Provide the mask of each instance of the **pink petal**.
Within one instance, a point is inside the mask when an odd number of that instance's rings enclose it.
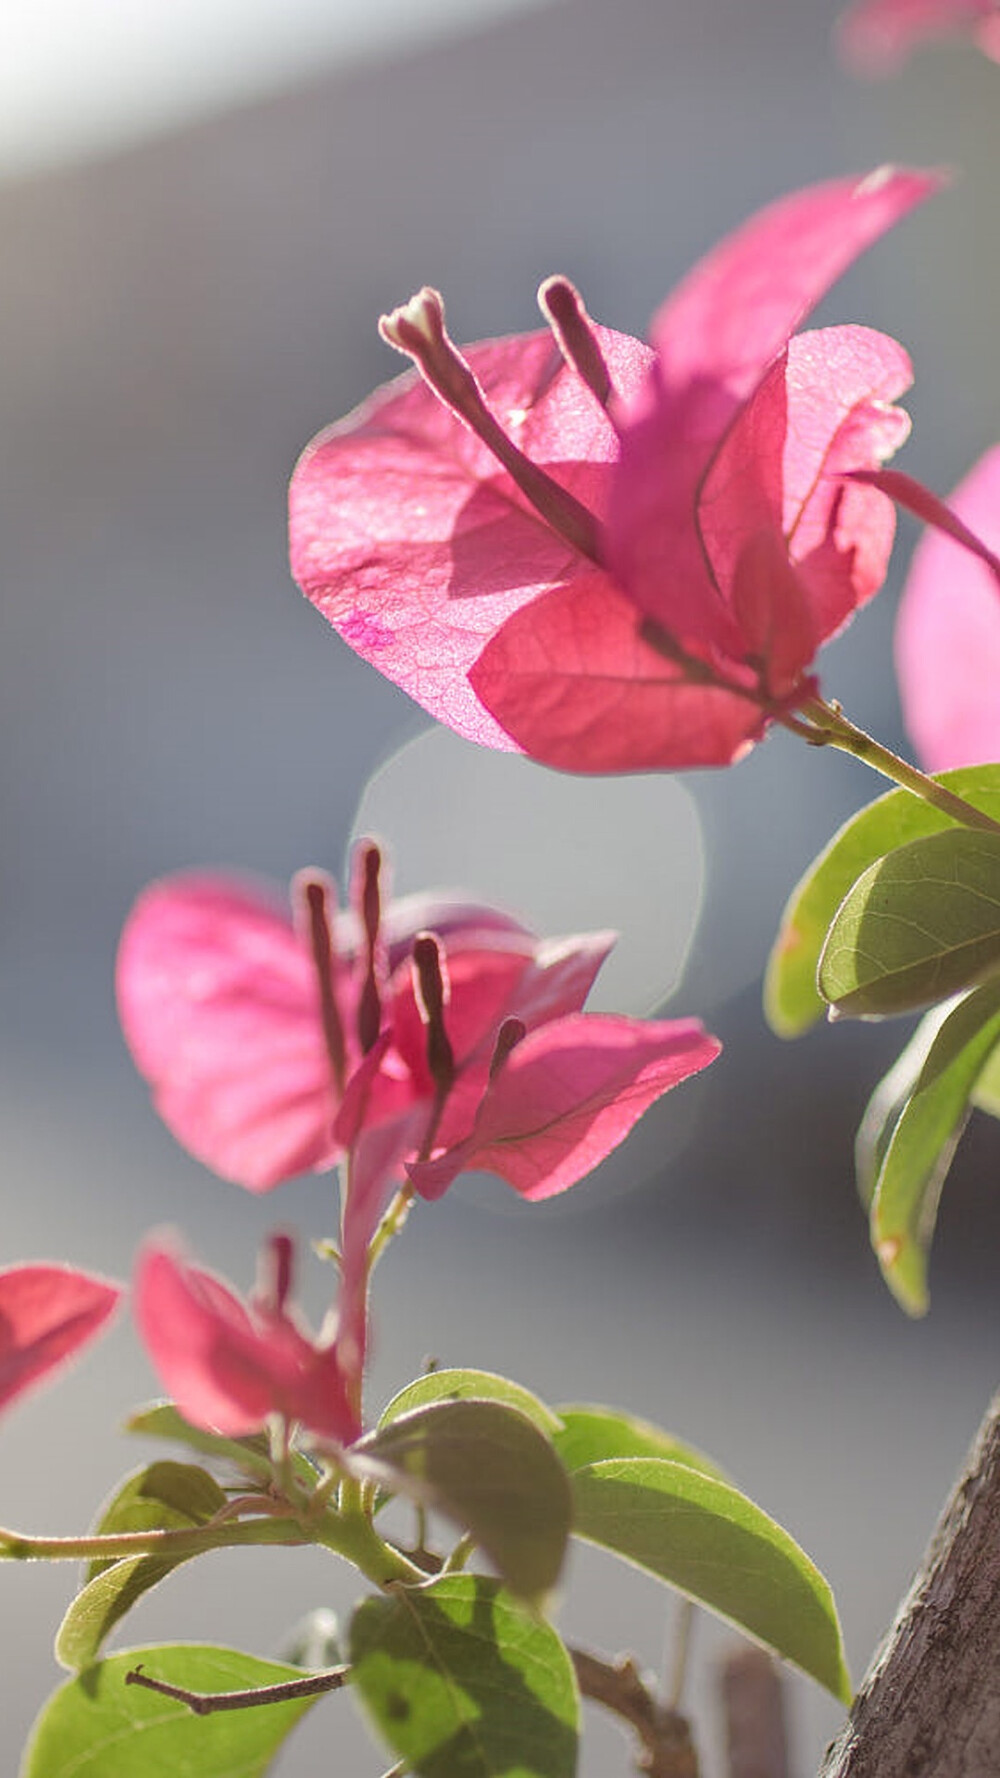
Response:
[[[931,771],[1000,760],[1000,579],[987,564],[941,531],[926,534],[915,552],[900,607],[896,635],[896,662],[906,724],[922,763]],[[996,446],[981,459],[952,496],[953,512],[990,548],[1000,552],[1000,446]]]
[[[99,1333],[113,1313],[124,1291],[119,1285],[66,1266],[27,1263],[0,1271],[0,1406],[6,1405],[74,1356]]]
[[[413,939],[422,931],[433,931],[447,943],[456,935],[475,943],[475,935],[507,934],[515,939],[527,931],[520,922],[499,910],[480,904],[466,902],[432,892],[419,892],[390,902],[383,914],[383,935],[386,940],[390,970],[394,970],[411,955]]]
[[[486,640],[506,617],[540,592],[575,578],[582,559],[537,516],[486,447],[450,414],[418,377],[409,374],[376,393],[367,404],[309,445],[294,474],[290,495],[292,573],[306,594],[354,649],[455,731],[489,746],[510,748],[510,742],[475,702],[465,676]],[[466,355],[498,420],[528,455],[599,515],[605,507],[610,469],[617,455],[617,436],[602,409],[562,360],[548,331],[475,345]],[[634,392],[651,357],[646,348],[624,335],[596,329],[616,385],[626,397]]]
[[[548,594],[504,624],[474,666],[469,678],[479,698],[526,752],[542,763],[567,771],[591,773],[667,770],[734,763],[763,732],[767,719],[757,703],[737,692],[691,683],[682,670],[642,639],[634,607],[606,576],[594,571],[571,587]],[[730,675],[737,685],[742,670],[734,665]],[[749,690],[753,675],[744,671],[741,676]]]
[[[787,697],[799,686],[803,669],[812,658],[816,643],[814,625],[804,585],[789,559],[782,534],[767,528],[759,530],[744,546],[733,572],[732,607],[747,645],[749,658],[759,664],[764,685],[775,700]]]
[[[996,0],[856,0],[840,20],[839,41],[844,57],[857,71],[875,76],[893,73],[913,49],[922,43],[951,35],[975,35],[987,53],[997,54],[997,46],[990,30],[997,18]]]
[[[894,340],[863,327],[828,328],[796,336],[774,362],[731,427],[706,477],[699,505],[700,528],[716,579],[723,591],[730,585],[736,561],[748,539],[764,528],[780,526],[788,540],[789,553],[811,598],[812,646],[796,663],[804,666],[820,643],[838,630],[855,609],[875,593],[884,580],[895,529],[891,504],[874,490],[842,479],[846,473],[879,464],[906,440],[910,417],[891,404],[913,381],[909,356]]]
[[[656,619],[679,641],[731,652],[724,609],[706,597],[694,511],[699,484],[730,423],[803,318],[866,247],[942,183],[938,176],[881,169],[860,180],[838,180],[797,192],[760,211],[701,261],[659,311],[652,326],[658,357],[640,394],[623,414],[621,458],[608,513],[608,562],[613,573],[640,609]]]
[[[139,898],[124,928],[117,965],[118,1007],[124,1033],[138,1067],[152,1085],[156,1107],[178,1141],[218,1173],[255,1191],[265,1191],[299,1172],[331,1166],[337,1151],[332,1139],[333,1092],[330,1068],[323,1041],[313,963],[287,917],[258,890],[224,877],[182,876],[155,884]]]
[[[467,950],[455,938],[445,945],[449,995],[446,1012],[447,1029],[457,1064],[461,1066],[473,1051],[500,1024],[522,978],[529,967],[535,947],[534,938],[515,936],[505,941],[502,934],[492,944],[476,942]],[[435,1091],[426,1060],[426,1027],[419,1011],[409,961],[399,967],[390,985],[389,995],[394,1046],[417,1090],[430,1102]]]
[[[702,259],[655,314],[650,337],[658,355],[666,389],[684,389],[695,379],[713,379],[739,400],[747,397],[772,359],[824,295],[861,254],[913,208],[940,189],[944,181],[940,174],[881,167],[859,178],[843,178],[808,187],[781,198],[756,213]]]
[[[314,1347],[286,1316],[254,1317],[230,1288],[212,1274],[190,1265],[168,1247],[148,1245],[139,1256],[134,1287],[134,1310],[140,1334],[158,1374],[181,1412],[191,1423],[235,1438],[263,1428],[272,1413],[302,1421],[310,1430],[347,1442],[360,1430],[348,1405],[335,1351]]]
[[[795,337],[788,348],[789,423],[784,456],[784,526],[791,556],[807,586],[819,640],[828,640],[883,584],[894,539],[895,515],[877,491],[841,481],[845,474],[879,465],[907,440],[911,423],[907,413],[892,404],[911,386],[913,374],[909,355],[895,340],[865,327],[831,328]]]
[[[449,994],[445,1023],[460,1073],[478,1057],[488,1067],[497,1028],[507,1017],[516,1016],[529,1028],[581,1008],[614,942],[614,935],[606,932],[582,934],[560,939],[540,941],[522,930],[517,934],[452,933],[445,941]],[[417,1007],[409,964],[400,968],[391,985],[391,1016],[395,1047],[404,1060],[413,1079],[430,1099],[434,1091],[426,1063],[426,1031]]]
[[[983,562],[996,576],[1000,577],[1000,554],[994,550],[962,520],[956,512],[930,490],[905,473],[894,470],[859,471],[854,472],[852,479],[877,488],[924,522],[951,537]]]
[[[696,1021],[646,1022],[601,1015],[576,1014],[536,1030],[516,1046],[485,1095],[468,1140],[435,1159],[407,1169],[418,1192],[429,1200],[440,1197],[461,1170],[480,1169],[499,1173],[523,1197],[536,1201],[563,1191],[585,1176],[626,1136],[643,1112],[662,1094],[712,1061],[722,1047]]]
[[[503,1014],[503,1018],[516,1017],[530,1030],[581,1009],[600,969],[616,943],[617,934],[609,931],[598,931],[539,941],[528,969],[521,977],[515,993]]]
[[[580,1008],[615,940],[611,933],[582,934],[559,940],[539,941],[522,930],[455,930],[446,938],[445,953],[449,995],[445,1017],[456,1065],[456,1079],[446,1101],[438,1129],[442,1143],[467,1129],[488,1077],[497,1031],[506,1018],[517,1016],[528,1029]],[[418,1102],[423,1108],[415,1128],[418,1148],[436,1095],[426,1060],[427,1033],[417,1003],[409,961],[398,966],[387,995],[389,1026],[383,1046],[367,1058],[349,1084],[333,1133],[345,1148],[353,1146],[362,1127],[403,1111],[405,1098],[393,1082],[404,1078],[410,1103]]]

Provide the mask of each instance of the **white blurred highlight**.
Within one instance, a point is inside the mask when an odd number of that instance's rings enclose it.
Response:
[[[370,834],[389,843],[396,895],[424,889],[455,889],[517,915],[543,936],[612,927],[621,935],[587,1006],[636,1015],[650,1013],[678,986],[694,933],[703,894],[704,860],[700,822],[692,796],[676,779],[660,775],[602,779],[576,778],[548,772],[520,756],[481,750],[443,729],[432,730],[402,748],[372,777],[362,797],[354,827],[355,838]]]
[[[0,7],[0,177],[116,149],[230,105],[274,91],[341,61],[403,50],[426,39],[478,27],[503,14],[530,9],[539,0],[2,0]]]

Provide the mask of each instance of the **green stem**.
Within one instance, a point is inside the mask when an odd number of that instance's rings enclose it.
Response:
[[[806,699],[798,708],[810,726],[805,738],[813,745],[831,745],[854,756],[873,769],[920,798],[960,825],[994,833],[1000,832],[1000,823],[900,757],[850,722],[837,705],[817,696]],[[800,735],[804,734],[804,726],[792,717],[784,724]]]
[[[370,1277],[378,1260],[385,1249],[405,1225],[416,1196],[414,1187],[408,1182],[398,1189],[383,1216],[373,1236],[368,1255],[368,1273]]]
[[[329,1512],[313,1525],[291,1518],[257,1517],[249,1521],[221,1523],[181,1530],[153,1530],[80,1537],[28,1537],[0,1528],[0,1560],[105,1560],[150,1555],[180,1559],[219,1548],[250,1545],[323,1545],[351,1562],[379,1588],[394,1582],[419,1584],[427,1578],[422,1571],[376,1533],[367,1516],[350,1502],[347,1512]]]
[[[315,1528],[312,1541],[329,1548],[354,1564],[364,1576],[382,1590],[393,1583],[421,1584],[427,1580],[426,1574],[393,1546],[380,1537],[366,1515],[360,1511],[348,1510],[335,1515],[329,1515]]]
[[[299,1545],[315,1541],[311,1531],[294,1518],[256,1517],[249,1521],[222,1523],[177,1530],[153,1530],[79,1537],[28,1537],[0,1528],[0,1560],[67,1560],[113,1559],[150,1554],[180,1558],[195,1555],[218,1548],[245,1545]]]

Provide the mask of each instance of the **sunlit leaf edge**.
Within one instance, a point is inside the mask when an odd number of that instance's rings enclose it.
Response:
[[[927,1265],[941,1192],[970,1110],[974,1086],[1000,1041],[1000,982],[992,981],[964,996],[939,1024],[910,1092],[897,1117],[879,1169],[870,1210],[871,1241],[885,1281],[904,1311],[916,1317],[928,1308]],[[931,1119],[929,1154],[925,1144],[927,1119]]]
[[[746,1495],[732,1485],[684,1466],[661,1459],[618,1459],[590,1466],[574,1475],[575,1537],[604,1549],[674,1588],[804,1671],[845,1704],[850,1704],[852,1688],[845,1657],[842,1632],[831,1586],[819,1568],[784,1528]],[[719,1603],[706,1591],[672,1577],[617,1542],[587,1526],[586,1500],[582,1496],[590,1483],[618,1482],[692,1505],[729,1526],[750,1520],[750,1532],[765,1548],[776,1549],[798,1574],[815,1611],[830,1636],[830,1646],[823,1661],[810,1658],[787,1642],[763,1634],[748,1618]],[[669,1483],[669,1489],[655,1488],[656,1481]]]

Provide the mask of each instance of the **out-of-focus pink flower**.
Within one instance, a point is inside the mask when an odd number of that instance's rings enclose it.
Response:
[[[23,1264],[0,1271],[0,1408],[4,1406],[66,1363],[104,1328],[122,1296],[122,1286],[64,1265]]]
[[[119,1002],[126,1039],[154,1090],[156,1106],[178,1139],[217,1171],[255,1190],[266,1190],[305,1167],[329,1167],[341,1154],[349,1157],[343,1237],[345,1318],[353,1324],[367,1248],[393,1181],[404,1179],[406,1166],[458,1151],[492,1124],[531,1057],[530,1090],[558,1122],[572,1114],[574,1131],[592,1131],[579,1141],[562,1125],[557,1191],[581,1177],[627,1133],[641,1107],[713,1059],[720,1046],[692,1021],[650,1023],[578,1015],[614,937],[604,932],[545,942],[493,910],[417,899],[391,907],[384,936],[376,919],[359,951],[350,921],[317,923],[293,920],[263,894],[226,878],[182,877],[153,885],[137,903],[123,934],[118,973]],[[371,950],[385,953],[375,986],[377,1009],[363,1042],[359,1024]],[[529,1155],[531,1126],[493,1141],[493,1152]],[[496,1167],[520,1191],[526,1175],[519,1159],[512,1170]],[[296,880],[315,912],[317,877]],[[553,1138],[540,1131],[538,1154],[553,1152]],[[528,1045],[507,1061],[507,1050],[516,1037]],[[533,1035],[545,1031],[550,1041],[536,1050]],[[545,1164],[531,1152],[536,1183]]]
[[[701,261],[653,320],[652,349],[592,324],[566,281],[552,279],[541,294],[558,346],[544,333],[480,344],[461,357],[445,334],[440,299],[426,291],[382,325],[388,339],[416,359],[425,380],[401,378],[306,449],[291,488],[292,568],[304,591],[355,649],[456,731],[490,746],[518,747],[549,764],[586,773],[730,763],[778,716],[815,692],[807,670],[817,649],[882,583],[895,519],[878,489],[842,481],[843,472],[878,465],[904,440],[909,421],[891,405],[910,382],[909,359],[896,343],[862,328],[834,328],[792,340],[793,329],[859,253],[939,184],[933,176],[885,170],[800,191],[761,212]]]
[[[397,1002],[411,999],[409,957],[416,934],[430,924],[446,936],[461,958],[469,949],[481,956],[480,987],[494,983],[494,998],[481,1001],[487,1019],[534,961],[537,941],[493,909],[416,897],[369,909],[372,930],[366,934],[363,907],[367,859],[373,859],[377,903],[377,851],[367,848],[353,887],[353,907],[337,912],[334,885],[319,872],[302,873],[293,886],[293,912],[277,891],[230,876],[187,873],[153,883],[138,899],[123,928],[116,973],[118,1007],[124,1034],[137,1066],[152,1086],[157,1110],[178,1140],[215,1171],[255,1191],[266,1191],[301,1172],[331,1167],[343,1151],[333,1128],[348,1080],[378,1037],[384,1015],[393,1024]],[[396,1080],[384,1078],[370,1110],[374,1122],[411,1107],[415,1096],[402,1063]],[[579,1005],[601,960],[588,940],[589,977],[579,982]],[[475,1019],[463,1013],[471,1042]]]
[[[1000,759],[1000,455],[997,445],[978,462],[952,495],[947,508],[912,483],[900,489],[906,504],[932,525],[915,552],[901,602],[896,630],[896,663],[906,725],[922,763],[930,772]]]
[[[956,36],[971,38],[990,57],[1000,61],[1000,3],[996,0],[856,0],[839,21],[839,45],[849,65],[863,73],[879,77],[896,71],[915,47],[935,39]]]
[[[134,1282],[133,1307],[139,1331],[156,1371],[184,1417],[194,1425],[234,1438],[263,1429],[274,1415],[339,1444],[351,1443],[360,1433],[360,1421],[351,1400],[350,1379],[343,1374],[336,1340],[313,1340],[289,1305],[292,1282],[293,1247],[287,1236],[274,1235],[264,1248],[259,1286],[245,1303],[218,1277],[189,1263],[171,1243],[152,1239],[139,1254]]]

